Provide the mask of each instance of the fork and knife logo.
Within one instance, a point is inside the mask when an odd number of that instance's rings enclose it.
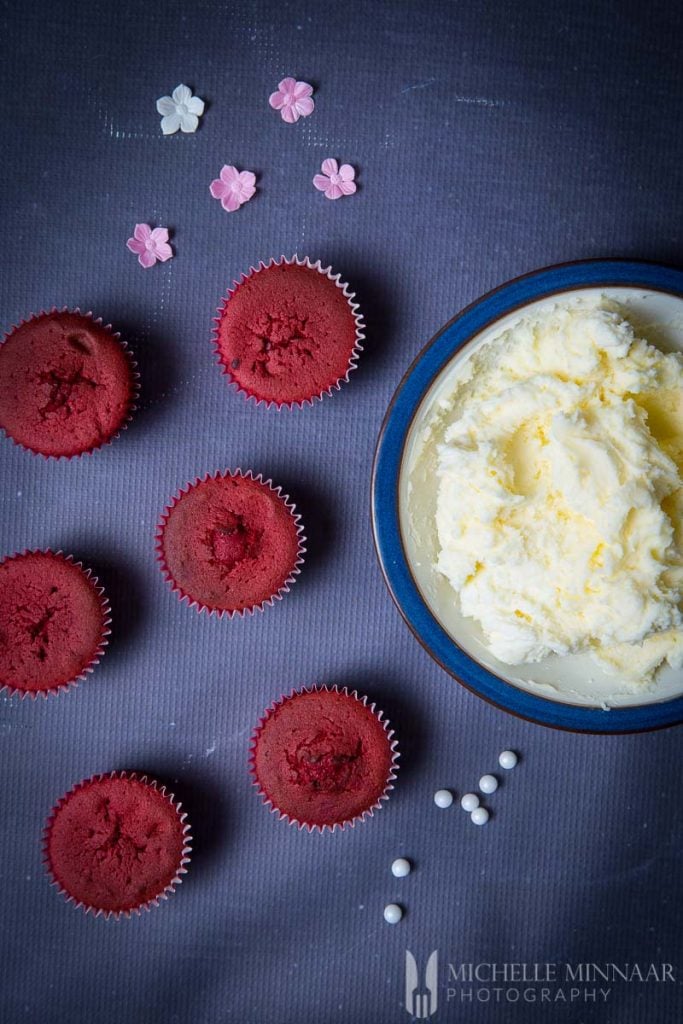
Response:
[[[428,958],[424,974],[424,986],[419,986],[419,973],[415,958],[410,951],[406,949],[405,976],[406,983],[405,996],[405,1007],[408,1013],[418,1020],[427,1019],[436,1012],[438,1003],[437,990],[438,964],[438,953],[435,949]]]

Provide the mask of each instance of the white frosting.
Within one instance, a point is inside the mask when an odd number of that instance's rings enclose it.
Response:
[[[604,667],[637,685],[647,684],[663,661],[678,667],[683,660],[683,618],[680,605],[683,582],[683,356],[664,353],[634,336],[633,327],[613,309],[595,306],[568,305],[524,320],[482,348],[469,360],[443,409],[446,425],[438,451],[437,527],[439,550],[437,565],[459,596],[462,612],[480,621],[492,653],[506,664],[535,662],[551,654],[562,655],[587,651]]]

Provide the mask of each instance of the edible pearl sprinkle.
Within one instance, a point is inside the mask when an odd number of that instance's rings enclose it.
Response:
[[[471,816],[472,822],[477,825],[483,825],[487,823],[489,819],[489,812],[483,807],[478,807],[472,811]]]
[[[512,769],[518,764],[518,758],[515,752],[510,750],[505,750],[500,753],[498,760],[501,767],[508,770]]]
[[[408,875],[411,870],[411,863],[405,858],[396,858],[391,865],[391,871],[394,877],[400,878]]]
[[[384,909],[383,915],[386,922],[390,924],[397,924],[401,919],[403,915],[403,912],[400,906],[396,904],[388,904]]]
[[[461,806],[465,811],[470,812],[474,811],[478,807],[480,802],[478,796],[473,793],[465,793],[461,800]]]
[[[479,783],[479,787],[482,793],[487,794],[492,794],[498,789],[498,781],[493,775],[487,774],[480,778]]]
[[[449,790],[441,789],[434,793],[434,803],[440,808],[445,809],[451,806],[453,802],[453,795]]]

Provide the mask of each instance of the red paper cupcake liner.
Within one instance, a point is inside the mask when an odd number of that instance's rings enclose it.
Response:
[[[300,830],[322,833],[326,831],[334,832],[337,828],[342,831],[374,816],[374,812],[380,809],[394,787],[400,755],[394,731],[381,710],[377,709],[375,703],[369,703],[368,697],[359,695],[356,690],[350,690],[345,686],[340,688],[335,685],[313,685],[296,689],[274,701],[265,711],[253,733],[250,742],[248,763],[253,785],[262,799],[262,803],[273,813],[277,815],[279,821],[284,821]],[[255,758],[257,742],[265,724],[271,715],[285,702],[301,693],[323,692],[323,691],[340,693],[352,697],[371,711],[382,725],[390,745],[392,753],[391,763],[386,785],[382,793],[374,803],[359,814],[342,822],[321,825],[300,820],[279,809],[268,796],[261,786],[256,773]]]
[[[65,554],[60,550],[55,552],[49,549],[25,549],[21,552],[0,559],[0,566],[11,559],[20,559],[37,553],[51,555],[70,563],[80,570],[93,586],[99,598],[103,622],[99,643],[90,661],[78,674],[68,681],[46,689],[36,690],[25,690],[0,681],[0,693],[7,693],[10,697],[19,696],[22,700],[28,697],[34,700],[39,697],[46,698],[74,688],[92,672],[99,663],[109,643],[111,632],[111,610],[109,600],[97,577],[79,561],[75,561],[74,556]]]
[[[165,579],[182,602],[186,601],[189,607],[219,618],[226,617],[230,619],[261,612],[283,598],[300,573],[307,550],[305,546],[306,539],[300,513],[296,512],[296,506],[290,501],[289,496],[282,493],[282,487],[274,485],[271,479],[264,480],[262,475],[236,468],[198,477],[175,494],[165,509],[157,526],[155,547],[158,562]],[[239,477],[252,480],[268,488],[282,501],[294,520],[298,536],[298,546],[295,564],[282,585],[277,591],[261,602],[243,609],[215,609],[194,598],[177,584],[166,562],[163,549],[163,537],[165,526],[174,507],[191,489],[211,479],[225,478],[226,477]]]
[[[341,281],[341,274],[333,274],[331,266],[323,268],[320,260],[313,261],[308,257],[301,258],[296,253],[290,258],[283,255],[278,259],[272,258],[266,263],[260,260],[257,267],[250,266],[249,271],[241,274],[239,281],[233,281],[233,285],[224,297],[213,321],[215,325],[212,335],[213,348],[222,372],[228,378],[228,382],[239,393],[243,394],[248,401],[254,401],[257,407],[262,404],[268,408],[273,407],[279,409],[296,407],[313,406],[315,401],[321,401],[325,395],[331,395],[349,380],[349,375],[357,366],[358,359],[363,349],[362,343],[365,339],[365,323],[358,304],[353,301],[355,293],[351,292],[348,285]],[[304,266],[317,271],[335,284],[347,299],[356,324],[356,339],[345,373],[326,388],[308,398],[290,401],[280,401],[259,397],[237,380],[228,364],[224,361],[220,346],[219,327],[226,308],[231,298],[242,284],[255,274],[272,266],[278,266],[283,264]]]
[[[129,918],[160,905],[160,900],[167,900],[182,882],[182,876],[186,874],[192,850],[192,836],[186,812],[182,811],[182,804],[175,801],[174,794],[167,792],[166,787],[149,778],[132,771],[115,771],[97,774],[79,782],[58,800],[51,811],[44,829],[42,841],[43,864],[50,879],[50,884],[75,908],[107,920],[112,919]],[[49,838],[51,829],[57,813],[66,803],[74,793],[104,779],[126,779],[139,782],[152,788],[171,803],[175,810],[183,827],[183,846],[180,862],[175,876],[160,893],[136,907],[120,911],[105,910],[87,904],[73,896],[60,884],[54,872],[49,853]]]
[[[43,309],[38,313],[32,313],[26,318],[22,318],[18,324],[13,324],[5,334],[0,344],[4,344],[11,334],[20,327],[38,318],[56,313],[67,313],[84,317],[106,330],[118,341],[128,360],[131,371],[131,385],[126,416],[114,434],[84,451],[71,455],[61,455],[47,454],[28,447],[8,433],[4,428],[0,427],[0,434],[7,438],[18,448],[47,460],[75,459],[91,455],[96,451],[109,445],[120,436],[121,432],[127,428],[137,410],[140,390],[140,376],[137,363],[126,341],[122,339],[120,333],[113,330],[112,324],[105,324],[100,316],[96,319],[92,311],[82,312],[79,307],[72,309],[66,306],[60,308],[53,306],[47,311]]]

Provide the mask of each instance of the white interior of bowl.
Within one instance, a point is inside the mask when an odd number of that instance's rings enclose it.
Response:
[[[451,391],[466,362],[479,346],[495,339],[522,317],[562,302],[612,300],[618,302],[638,333],[665,351],[683,351],[683,299],[667,293],[624,287],[590,288],[557,293],[551,297],[531,303],[499,320],[458,350],[429,388],[415,415],[406,441],[399,483],[399,518],[406,555],[418,588],[431,611],[446,631],[467,654],[498,676],[521,689],[559,702],[588,706],[634,706],[664,701],[683,694],[683,670],[661,669],[653,688],[635,691],[618,678],[604,673],[587,654],[563,657],[553,656],[532,665],[508,666],[499,661],[487,650],[479,623],[460,614],[458,598],[446,578],[434,569],[438,549],[435,522],[437,487],[436,460],[436,437],[439,427],[439,400]]]

